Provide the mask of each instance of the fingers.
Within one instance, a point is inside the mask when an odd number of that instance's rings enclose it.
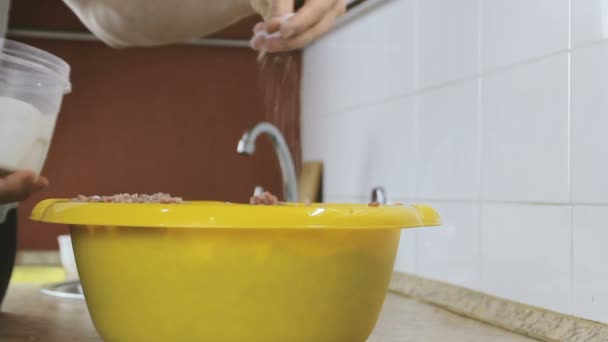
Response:
[[[291,37],[292,38],[273,39],[266,41],[266,48],[268,52],[280,52],[293,50],[302,48],[312,43],[316,39],[328,31],[334,23],[337,17],[343,13],[342,4],[341,2],[337,2],[331,10],[326,12],[324,16],[317,22],[302,32]]]
[[[48,187],[49,183],[49,181],[47,178],[42,176],[39,176],[35,178],[32,184],[31,193],[36,192]]]
[[[250,41],[250,46],[255,50],[264,50],[264,46],[266,41],[280,37],[280,33],[279,30],[282,24],[288,20],[289,18],[293,16],[293,12],[288,14],[282,15],[282,17],[272,19],[267,22],[261,22],[255,25],[253,30],[254,34],[253,38]]]
[[[287,22],[282,25],[280,29],[282,38],[287,39],[295,35],[303,33],[321,21],[332,9],[338,1],[332,0],[308,0],[300,10],[296,14],[296,15]]]
[[[37,177],[33,171],[19,171],[11,174],[4,178],[0,178],[0,203],[5,203],[16,202],[24,200],[30,196],[33,193],[41,190],[48,186],[49,182],[45,177]]]
[[[254,36],[251,41],[251,47],[256,50],[272,52],[282,52],[301,48],[306,46],[328,31],[334,23],[337,18],[345,12],[346,8],[346,0],[307,0],[303,7],[294,15],[289,16],[287,9],[283,9],[274,13],[282,13],[280,17],[276,17],[266,22],[257,24],[254,28]],[[293,0],[290,0],[288,5],[284,2],[278,2],[277,7],[284,6],[293,6]]]

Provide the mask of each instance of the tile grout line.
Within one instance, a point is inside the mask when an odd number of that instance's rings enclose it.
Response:
[[[421,156],[422,155],[421,150],[422,146],[421,142],[422,136],[420,131],[422,118],[420,99],[416,98],[414,103],[415,121],[414,120],[415,129],[416,153],[415,158],[417,166],[420,162]],[[414,237],[416,245],[415,252],[415,268],[417,273],[420,273],[422,269],[421,264],[421,253],[422,249],[420,245],[421,243],[420,235],[418,232],[414,232]],[[419,192],[418,179],[419,181],[418,168],[416,166],[413,170],[414,179],[413,190],[415,196],[417,197]]]
[[[569,209],[570,213],[570,281],[569,285],[570,289],[569,302],[569,306],[572,314],[574,313],[575,283],[575,255],[574,251],[575,241],[574,227],[575,217],[575,208],[571,206]]]
[[[316,115],[320,117],[335,117],[347,115],[352,111],[359,110],[412,97],[418,96],[426,93],[451,87],[482,78],[539,62],[564,54],[569,53],[571,49],[562,49],[550,53],[520,61],[507,65],[491,69],[487,71],[452,80],[439,84],[402,93],[394,94],[358,104],[345,106],[336,110],[323,111]]]
[[[420,36],[421,26],[420,19],[420,0],[413,0],[414,12],[414,79],[414,86],[417,90],[420,86]],[[414,157],[417,165],[420,162],[421,136],[420,132],[421,122],[420,101],[418,97],[412,96],[414,103],[413,102],[414,117],[415,147],[416,154]],[[412,231],[414,243],[414,258],[413,262],[414,266],[414,272],[419,274],[421,269],[420,264],[420,255],[421,251],[420,244],[420,240],[418,232]],[[413,167],[413,187],[412,191],[414,196],[418,196],[418,167]]]
[[[477,245],[479,256],[477,263],[479,274],[478,276],[479,286],[483,288],[484,280],[484,245],[483,241],[484,237],[483,216],[483,212],[484,208],[482,198],[484,191],[484,186],[483,181],[485,170],[483,159],[484,149],[484,143],[483,134],[484,130],[483,109],[483,77],[479,77],[477,83],[477,125],[478,135],[477,139],[478,143],[478,170],[479,174],[478,179],[477,207],[477,221],[478,241]],[[481,75],[483,68],[483,30],[483,0],[478,0],[477,3],[478,18],[477,16],[478,44],[477,48],[478,58],[478,71]]]
[[[600,45],[606,43],[608,43],[608,37],[604,38],[603,38],[586,42],[575,46],[571,44],[571,52],[572,52],[594,46]]]
[[[572,172],[573,174],[573,128],[572,83],[572,57],[573,53],[572,42],[573,12],[572,0],[568,0],[569,9],[568,32],[568,46],[570,51],[568,54],[568,92],[567,96],[568,104],[568,187],[569,202],[572,203],[573,201],[572,183],[573,179]],[[569,282],[569,304],[570,310],[574,310],[574,293],[575,289],[574,272],[574,260],[575,256],[574,249],[574,207],[570,206],[569,210],[570,218],[570,239],[569,243],[570,265],[569,269],[570,273]]]
[[[314,116],[337,116],[346,115],[351,111],[376,106],[385,103],[396,101],[404,98],[411,97],[461,84],[470,81],[517,68],[523,66],[536,63],[552,57],[567,53],[571,53],[580,49],[603,44],[608,42],[608,38],[593,41],[575,46],[572,46],[571,37],[571,33],[569,33],[569,39],[568,48],[558,50],[545,54],[525,59],[502,66],[492,68],[485,71],[481,68],[477,73],[463,77],[451,80],[435,85],[423,88],[419,88],[412,91],[391,95],[374,100],[354,105],[350,105],[340,109],[321,112],[321,113]],[[417,48],[418,42],[418,32],[415,32],[415,48]],[[419,78],[417,65],[415,67],[414,77]],[[415,52],[415,61],[419,53]]]
[[[572,143],[572,95],[572,53],[569,51],[567,61],[567,117],[568,123],[567,127],[568,147],[567,155],[568,165],[568,171],[567,175],[568,179],[567,188],[568,190],[569,202],[572,203]],[[572,0],[568,0],[569,4],[568,41],[569,50],[571,51],[572,39]]]
[[[420,84],[420,41],[419,37],[420,33],[420,0],[412,0],[414,8],[414,77],[414,84],[415,88],[418,88]],[[415,136],[414,138],[415,144],[414,148],[415,154],[414,159],[417,165],[420,161],[420,154],[421,145],[420,141],[421,137],[420,133],[421,123],[420,102],[417,97],[412,97],[412,106],[414,113],[413,115],[414,119],[414,132]],[[417,167],[413,167],[413,182],[411,191],[415,198],[418,194],[418,182]]]
[[[418,89],[420,85],[420,55],[419,57],[420,51],[420,37],[419,39],[420,31],[420,17],[419,19],[420,5],[419,0],[412,0],[414,8],[413,7],[414,13],[414,24],[413,22],[414,30],[414,48],[413,46],[414,53],[414,58],[413,62],[414,66],[414,85],[415,89]]]

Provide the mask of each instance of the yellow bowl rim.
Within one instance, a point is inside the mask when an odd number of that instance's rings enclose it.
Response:
[[[32,220],[50,223],[76,225],[98,226],[168,228],[293,229],[397,229],[441,225],[440,217],[432,207],[425,205],[404,205],[398,204],[373,207],[366,204],[341,204],[319,203],[310,204],[294,203],[272,206],[260,206],[212,201],[186,201],[182,204],[98,203],[86,203],[65,199],[47,199],[37,204],[31,215]]]

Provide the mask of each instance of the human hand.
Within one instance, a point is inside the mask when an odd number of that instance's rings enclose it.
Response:
[[[259,51],[274,52],[283,52],[302,48],[308,45],[328,31],[338,17],[346,12],[346,0],[306,0],[301,8],[294,14],[294,0],[252,0],[253,6],[266,20],[255,25],[254,30],[254,36],[250,42],[252,48]]]
[[[4,176],[5,177],[0,176],[0,204],[22,201],[26,199],[35,192],[39,191],[48,186],[49,182],[45,177],[37,176],[33,171],[25,170],[23,171],[17,171]]]

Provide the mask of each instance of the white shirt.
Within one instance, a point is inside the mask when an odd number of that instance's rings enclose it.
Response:
[[[133,45],[146,46],[161,45],[186,41],[210,34],[232,24],[245,17],[261,11],[268,11],[268,0],[181,0],[177,1],[157,0],[64,0],[90,31],[107,44],[114,47],[121,47]]]

